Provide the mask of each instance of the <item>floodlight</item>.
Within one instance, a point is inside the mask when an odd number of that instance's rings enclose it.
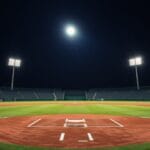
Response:
[[[8,65],[9,66],[14,66],[15,62],[15,59],[13,58],[9,58]]]
[[[137,57],[129,59],[129,65],[131,66],[135,66],[142,65],[143,61],[142,62],[142,57]]]
[[[135,63],[135,59],[129,59],[129,65],[131,66],[135,66],[136,62]]]
[[[140,57],[136,57],[129,59],[129,64],[132,68],[133,65],[135,68],[136,81],[137,85],[137,90],[141,89],[140,88],[139,82],[138,71],[138,66],[142,65],[143,62],[142,57],[138,56]]]
[[[137,57],[135,58],[136,64],[137,65],[141,65],[142,63],[142,57]]]
[[[21,59],[9,58],[8,62],[8,66],[11,66],[13,68],[12,71],[11,85],[11,90],[13,90],[14,84],[14,80],[15,70],[16,66],[17,68],[21,66]]]
[[[21,60],[17,59],[16,58],[15,65],[16,67],[20,67],[21,65]]]
[[[20,67],[21,65],[21,60],[19,59],[9,58],[8,62],[8,66]]]

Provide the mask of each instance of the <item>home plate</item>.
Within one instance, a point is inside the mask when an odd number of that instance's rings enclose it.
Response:
[[[88,140],[78,140],[78,142],[88,142]]]

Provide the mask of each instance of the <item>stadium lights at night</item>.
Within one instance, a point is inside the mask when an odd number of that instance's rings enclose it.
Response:
[[[19,59],[9,58],[8,65],[9,66],[20,67],[21,65],[21,60]]]
[[[8,66],[11,66],[13,68],[12,71],[11,85],[11,90],[15,89],[14,88],[14,80],[15,70],[16,66],[17,68],[21,66],[21,59],[9,58],[8,62]]]
[[[142,57],[137,57],[129,59],[129,65],[131,66],[135,66],[142,65],[143,61],[142,63]]]
[[[139,80],[138,71],[138,66],[142,65],[143,64],[143,60],[141,56],[137,57],[134,57],[130,59],[129,60],[129,64],[131,67],[135,67],[136,83],[137,85],[137,90],[141,89],[140,88]]]

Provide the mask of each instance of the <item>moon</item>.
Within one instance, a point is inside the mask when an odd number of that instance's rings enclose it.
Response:
[[[65,33],[70,37],[75,37],[77,34],[77,28],[73,25],[67,25],[65,28]]]

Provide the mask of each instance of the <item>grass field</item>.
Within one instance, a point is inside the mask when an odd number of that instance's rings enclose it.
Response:
[[[37,102],[1,102],[0,105],[0,117],[24,116],[52,114],[107,114],[111,115],[128,116],[146,117],[150,117],[150,103],[148,102],[143,103],[137,102],[86,102]],[[1,143],[0,146],[0,150],[51,150],[55,148],[39,148],[27,147]],[[150,143],[146,143],[146,144],[135,145],[131,145],[122,147],[108,148],[104,148],[101,150],[150,150]],[[98,150],[96,149],[89,149],[92,150]]]

